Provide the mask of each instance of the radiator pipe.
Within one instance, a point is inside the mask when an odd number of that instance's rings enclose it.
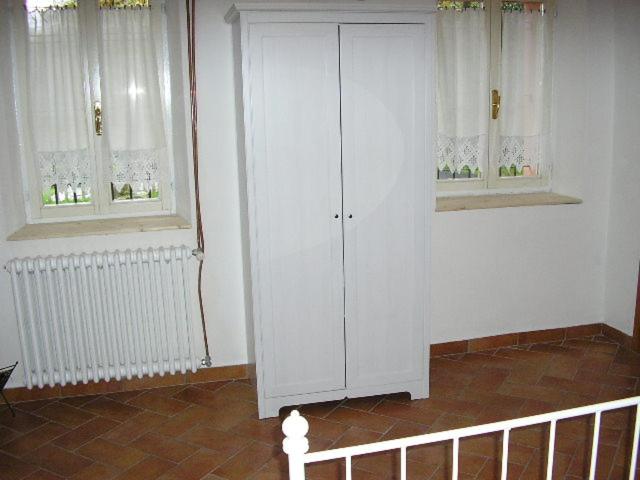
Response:
[[[202,361],[202,365],[208,367],[212,367],[212,361],[209,348],[202,292],[202,277],[203,263],[205,252],[205,241],[201,213],[199,174],[198,137],[197,85],[196,76],[195,47],[195,0],[186,0],[186,12],[188,40],[188,57],[190,89],[191,123],[193,167],[194,175],[196,222],[197,246],[193,253],[199,261],[197,290],[204,342],[205,350],[205,356]]]

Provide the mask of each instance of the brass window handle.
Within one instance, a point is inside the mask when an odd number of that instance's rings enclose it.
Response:
[[[491,97],[492,101],[491,105],[492,109],[492,119],[497,119],[499,115],[500,106],[500,102],[501,98],[499,94],[498,90],[494,89],[491,93]]]
[[[94,104],[94,116],[95,134],[99,136],[103,134],[103,128],[102,115],[101,102],[97,100]]]

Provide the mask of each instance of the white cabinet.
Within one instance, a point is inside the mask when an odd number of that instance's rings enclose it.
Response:
[[[242,109],[241,148],[245,217],[248,306],[251,318],[248,331],[253,334],[260,417],[275,416],[281,406],[409,390],[414,399],[428,396],[428,253],[432,195],[434,100],[434,25],[432,9],[383,5],[287,4],[237,4],[229,13],[237,43],[240,102]]]

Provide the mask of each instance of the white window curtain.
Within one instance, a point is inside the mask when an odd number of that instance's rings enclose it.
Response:
[[[461,11],[451,9],[439,11],[437,24],[438,56],[438,154],[438,169],[442,171],[448,168],[451,173],[460,173],[466,166],[474,173],[478,168],[482,173],[488,154],[488,129],[489,55],[489,36],[485,10],[469,8]]]
[[[31,137],[31,144],[43,190],[47,189],[56,184],[59,192],[70,188],[74,191],[81,190],[87,195],[93,182],[93,154],[91,150],[87,117],[88,94],[84,80],[84,55],[78,21],[78,12],[75,8],[51,9],[29,11],[26,18],[27,60],[25,67],[29,91],[28,99],[28,133]]]
[[[550,15],[544,15],[537,11],[503,11],[502,16],[502,28],[501,109],[499,129],[500,152],[498,161],[499,166],[508,169],[514,167],[525,175],[536,175],[545,169],[544,160],[548,137],[549,101],[544,97],[549,94],[550,34]]]
[[[161,48],[162,42],[154,38],[161,29],[155,28],[160,12],[148,7],[129,8],[100,8],[101,42],[100,46],[102,103],[105,137],[107,141],[109,175],[116,188],[121,189],[126,183],[136,190],[150,191],[158,186],[165,163],[166,149],[166,138],[163,103],[162,99],[164,94],[160,64],[162,56]]]

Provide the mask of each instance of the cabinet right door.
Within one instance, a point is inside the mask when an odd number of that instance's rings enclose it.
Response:
[[[345,297],[346,387],[374,393],[375,387],[425,379],[426,295],[427,172],[428,158],[425,124],[425,25],[380,25],[340,25],[341,101],[342,110]]]

